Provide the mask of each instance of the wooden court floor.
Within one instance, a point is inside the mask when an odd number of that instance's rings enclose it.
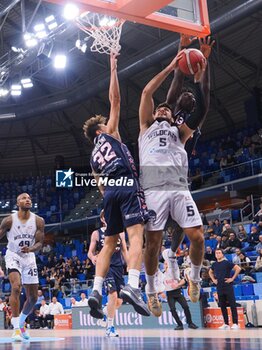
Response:
[[[120,338],[106,338],[104,329],[102,330],[91,330],[87,331],[81,330],[68,330],[64,331],[46,330],[30,330],[31,339],[30,342],[12,343],[10,337],[12,333],[10,330],[0,331],[0,349],[9,350],[92,350],[120,350],[124,349],[141,350],[151,350],[160,349],[167,350],[171,349],[180,350],[253,350],[262,349],[262,329],[250,329],[234,331],[230,330],[228,331],[208,330],[204,329],[179,331],[169,330],[138,330],[124,330],[118,329]]]

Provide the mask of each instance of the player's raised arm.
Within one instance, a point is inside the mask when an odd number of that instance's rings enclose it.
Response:
[[[107,132],[120,139],[119,130],[120,107],[121,98],[120,97],[120,91],[117,72],[117,59],[115,54],[111,52],[110,59],[110,83],[109,92],[110,108],[110,112],[109,119],[107,125]]]
[[[140,131],[141,132],[145,131],[150,125],[153,121],[153,114],[154,110],[153,95],[160,86],[168,76],[177,66],[179,60],[181,56],[180,52],[172,61],[169,65],[158,74],[147,84],[143,90],[141,97],[140,105],[139,109]]]
[[[0,225],[0,240],[6,235],[7,231],[11,229],[12,223],[12,219],[11,215],[3,219]]]
[[[181,94],[183,86],[184,80],[185,75],[182,73],[180,69],[176,68],[174,71],[174,76],[167,94],[166,103],[172,105],[176,104],[178,98]],[[193,41],[197,39],[196,37],[192,37],[188,35],[182,34],[181,34],[180,38],[179,51],[180,51],[188,47]]]
[[[200,99],[199,103],[198,110],[190,116],[187,120],[180,128],[180,140],[184,143],[189,139],[195,130],[203,124],[209,109],[210,99],[210,75],[209,68],[208,59],[210,55],[213,44],[214,46],[214,41],[211,42],[210,37],[203,39],[199,39],[200,45],[200,49],[206,59],[206,60],[202,65],[198,64],[198,70],[194,77],[197,88],[199,91]]]

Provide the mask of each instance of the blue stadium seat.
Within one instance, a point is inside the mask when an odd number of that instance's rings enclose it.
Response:
[[[257,271],[256,276],[257,283],[261,283],[262,281],[262,272],[258,272]]]
[[[253,285],[254,290],[254,294],[260,296],[262,296],[262,283],[257,283]]]
[[[81,281],[87,280],[86,279],[86,278],[85,274],[81,273],[83,274],[79,273],[81,274],[77,274],[77,278]]]
[[[238,297],[242,296],[242,290],[241,285],[234,285],[234,292],[236,297]]]
[[[232,262],[233,254],[225,254],[225,258],[229,261]]]
[[[243,296],[254,295],[254,291],[253,284],[245,284],[241,285],[242,290],[242,294]]]

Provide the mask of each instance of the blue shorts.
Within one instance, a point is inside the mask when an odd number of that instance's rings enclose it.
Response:
[[[138,224],[146,223],[149,217],[147,207],[145,202],[144,193],[141,189],[138,190],[136,186],[129,188],[124,188],[116,187],[105,190],[104,199],[104,206],[105,220],[107,223],[107,229],[105,235],[110,236],[121,233],[128,227]]]
[[[107,293],[108,294],[112,293],[116,291],[119,298],[119,293],[121,289],[125,284],[123,276],[123,267],[121,266],[110,266],[110,268],[104,282]]]

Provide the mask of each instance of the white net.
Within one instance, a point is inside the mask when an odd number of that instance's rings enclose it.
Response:
[[[116,54],[120,52],[121,46],[119,43],[124,22],[124,20],[117,19],[113,17],[108,16],[95,13],[86,12],[76,19],[76,22],[79,28],[87,34],[94,39],[94,40],[90,48],[92,52],[96,52],[109,54],[112,52]]]

